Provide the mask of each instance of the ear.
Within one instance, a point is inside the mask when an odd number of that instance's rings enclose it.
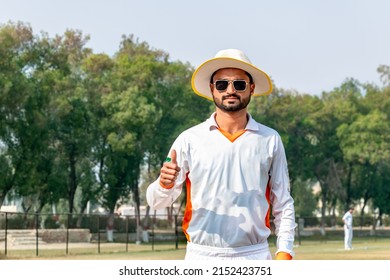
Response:
[[[253,83],[251,84],[250,85],[250,94],[253,95],[254,94],[255,84]]]
[[[213,93],[214,89],[214,85],[211,83],[209,84],[210,90],[210,92]]]

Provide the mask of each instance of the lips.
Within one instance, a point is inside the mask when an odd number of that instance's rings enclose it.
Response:
[[[232,95],[227,95],[222,97],[222,100],[240,100],[240,97],[239,96],[235,94],[230,94]]]

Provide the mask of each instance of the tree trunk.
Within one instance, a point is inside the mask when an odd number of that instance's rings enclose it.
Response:
[[[80,212],[77,218],[76,226],[77,228],[81,228],[83,216],[83,214],[88,204],[88,200],[84,201],[83,200],[83,204],[82,202]]]
[[[69,167],[70,169],[69,173],[68,192],[68,202],[70,218],[70,225],[68,226],[72,226],[72,216],[74,208],[74,199],[77,187],[76,163],[76,158],[74,153],[72,149],[69,155]]]
[[[138,180],[135,180],[133,184],[133,188],[132,188],[134,196],[135,207],[136,217],[136,237],[137,241],[136,241],[138,244],[141,243],[142,229],[141,225],[140,208],[140,201],[138,184]]]
[[[349,163],[348,168],[347,183],[346,196],[345,207],[345,211],[348,211],[349,207],[351,204],[351,198],[352,180],[352,175],[353,167],[352,163]]]
[[[143,224],[142,223],[143,230],[147,230],[149,228],[150,216],[150,207],[148,204],[146,207],[146,211],[144,219]]]
[[[361,229],[364,225],[364,211],[367,204],[369,198],[368,191],[366,191],[364,195],[363,205],[360,213],[360,227]]]

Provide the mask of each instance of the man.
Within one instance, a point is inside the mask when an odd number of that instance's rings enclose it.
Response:
[[[354,210],[354,207],[350,205],[349,209],[344,215],[342,219],[344,223],[344,242],[345,250],[351,250],[352,248],[353,229],[352,224],[353,226],[353,218],[352,214]]]
[[[252,96],[268,95],[273,90],[269,76],[253,65],[242,51],[231,49],[218,52],[216,56],[200,65],[193,74],[192,81],[193,90],[200,96],[214,101],[217,108],[208,120],[181,133],[172,146],[167,160],[162,167],[159,178],[147,188],[147,200],[151,208],[157,209],[170,206],[180,195],[184,181],[187,189],[187,200],[183,223],[183,230],[187,238],[186,260],[223,259],[272,259],[267,241],[270,234],[270,218],[271,204],[277,238],[277,246],[276,259],[292,259],[295,223],[293,201],[289,191],[289,181],[286,158],[281,138],[277,132],[255,121],[246,110]]]

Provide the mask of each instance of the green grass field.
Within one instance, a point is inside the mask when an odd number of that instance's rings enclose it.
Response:
[[[153,249],[150,244],[143,244],[139,245],[133,244],[129,244],[126,253],[126,244],[114,243],[106,243],[100,245],[100,254],[96,244],[91,244],[84,247],[78,247],[73,244],[68,250],[68,254],[66,254],[65,247],[58,246],[52,249],[47,248],[39,250],[37,257],[35,249],[8,249],[5,257],[3,248],[0,248],[0,259],[20,259],[27,260],[32,259],[51,260],[183,260],[185,253],[185,243],[179,244],[179,249],[175,249],[174,244],[156,244]],[[337,240],[320,241],[310,240],[303,240],[300,245],[296,245],[295,250],[296,255],[294,259],[299,260],[390,260],[390,238],[384,238],[376,239],[370,238],[355,238],[353,242],[354,249],[346,252],[343,248],[343,240]],[[274,252],[275,248],[274,244],[270,244],[271,251]]]
[[[295,259],[300,260],[390,260],[390,239],[379,239],[375,240],[371,239],[361,239],[353,241],[353,250],[349,251],[344,250],[343,241],[329,241],[321,243],[313,241],[304,241],[300,246],[296,246],[295,251],[296,255]]]

